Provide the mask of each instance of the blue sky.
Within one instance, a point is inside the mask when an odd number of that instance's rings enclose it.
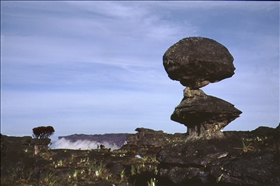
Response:
[[[186,127],[170,120],[170,116],[183,97],[183,86],[177,81],[170,80],[162,65],[162,56],[170,46],[185,37],[198,36],[211,38],[226,46],[234,58],[235,75],[229,78],[202,88],[205,93],[229,101],[244,113],[228,125],[224,130],[252,130],[260,126],[276,127],[279,123],[279,2],[230,2],[220,1],[216,2],[166,1],[153,2],[145,1],[126,2],[114,1],[79,2],[73,1],[51,2],[15,2],[1,1],[1,133],[8,135],[32,135],[32,127],[52,125],[57,136],[77,133],[90,134],[114,133],[125,132],[134,133],[136,127],[143,127],[166,131],[170,133],[186,131]]]

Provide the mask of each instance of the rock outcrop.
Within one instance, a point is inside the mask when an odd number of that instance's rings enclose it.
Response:
[[[163,64],[168,75],[173,80],[178,80],[182,85],[187,87],[184,91],[184,97],[171,116],[171,120],[184,124],[188,129],[187,134],[192,137],[209,135],[214,132],[218,132],[232,121],[238,117],[242,112],[234,107],[235,106],[221,99],[211,96],[206,95],[200,88],[207,85],[211,82],[216,82],[231,77],[234,73],[235,68],[233,64],[233,58],[225,46],[209,38],[197,37],[191,37],[187,38],[184,38],[173,45],[167,50],[163,56]]]
[[[260,127],[252,131],[231,131],[223,132],[225,136],[223,139],[218,139],[200,140],[180,142],[169,144],[160,150],[157,156],[157,159],[160,163],[158,167],[160,180],[165,180],[166,185],[182,185],[186,184],[195,185],[217,185],[236,185],[269,186],[280,185],[280,177],[279,173],[280,169],[280,130],[280,124],[276,129],[267,127]]]
[[[45,150],[49,148],[48,146],[51,142],[51,139],[47,138],[40,139],[34,138],[33,138],[30,136],[18,137],[10,136],[6,136],[1,134],[1,149],[16,149],[20,148],[25,149],[30,151],[34,151],[34,147],[37,146],[37,148],[43,149]]]
[[[178,133],[172,134],[166,133],[161,130],[154,130],[146,128],[137,128],[134,130],[138,132],[135,134],[128,134],[126,140],[127,143],[123,146],[120,148],[123,150],[127,150],[131,155],[150,156],[155,156],[160,149],[166,145],[172,143],[185,141],[186,135],[185,133]]]

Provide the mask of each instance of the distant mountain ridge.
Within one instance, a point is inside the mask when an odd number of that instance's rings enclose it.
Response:
[[[93,141],[101,144],[106,142],[109,144],[115,145],[119,147],[123,146],[126,140],[126,138],[129,133],[111,133],[107,134],[95,134],[91,135],[81,134],[74,134],[66,136],[59,136],[58,139],[62,139],[63,138],[72,142],[75,142],[79,140],[85,141],[83,140]]]

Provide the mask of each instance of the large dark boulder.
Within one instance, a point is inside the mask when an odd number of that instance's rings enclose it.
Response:
[[[205,133],[210,133],[214,132],[219,131],[239,116],[242,112],[234,107],[234,105],[223,100],[206,94],[200,89],[196,90],[192,90],[187,87],[184,91],[184,97],[180,104],[175,108],[175,110],[171,116],[171,120],[181,123],[188,127],[188,135],[196,135],[198,136]]]
[[[226,47],[212,39],[200,37],[189,37],[180,40],[169,48],[163,55],[163,64],[166,71],[169,77],[173,80],[178,80],[183,85],[191,88],[192,89],[196,89],[206,85],[212,82],[216,82],[226,78],[228,78],[235,74],[234,73],[235,68],[233,64],[233,57],[229,52]]]

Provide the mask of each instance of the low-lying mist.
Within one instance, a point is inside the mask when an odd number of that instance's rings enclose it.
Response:
[[[117,149],[121,148],[115,144],[110,144],[107,142],[102,142],[102,143],[94,141],[84,140],[78,140],[74,142],[69,141],[71,140],[66,140],[65,138],[61,138],[61,139],[54,141],[53,140],[50,146],[51,149],[77,149],[84,150],[95,149],[99,148],[101,144],[105,146],[105,148],[111,148],[111,150]]]

